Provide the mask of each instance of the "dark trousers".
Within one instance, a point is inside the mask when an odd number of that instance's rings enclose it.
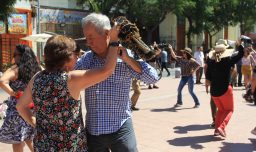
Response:
[[[161,65],[161,70],[162,72],[164,68],[167,72],[169,76],[170,74],[170,73],[167,67],[167,62],[162,62]]]
[[[131,118],[127,120],[126,121],[118,131],[110,134],[106,134],[95,136],[97,135],[91,135],[87,132],[88,147],[88,151],[91,152],[110,152],[111,149],[111,152],[138,152],[137,147],[137,145],[134,131]]]
[[[201,81],[202,76],[203,72],[203,67],[200,67],[196,72],[196,83],[200,83]]]
[[[242,85],[242,74],[241,69],[242,65],[238,64],[236,64],[238,77],[238,83],[237,81],[238,85]]]
[[[216,112],[217,114],[217,108],[212,98],[210,100],[211,111],[213,122],[215,122]]]

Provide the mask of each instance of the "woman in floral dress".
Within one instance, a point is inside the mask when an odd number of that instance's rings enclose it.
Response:
[[[6,143],[8,144],[12,144],[13,150],[14,152],[19,151],[23,151],[24,141],[28,146],[31,151],[33,151],[32,140],[34,132],[34,128],[24,121],[17,111],[16,107],[17,101],[17,97],[18,93],[24,91],[29,81],[34,75],[36,73],[41,70],[41,69],[31,48],[25,45],[17,45],[15,51],[13,55],[15,61],[15,65],[8,69],[4,73],[0,80],[0,86],[4,91],[10,95],[7,101],[8,107],[5,120],[0,130],[0,142]]]
[[[81,109],[81,102],[79,99],[80,91],[84,89],[102,81],[112,74],[115,68],[117,57],[117,51],[119,47],[115,46],[109,47],[109,52],[104,66],[99,68],[86,71],[69,71],[74,68],[77,58],[74,54],[76,47],[75,42],[67,37],[58,35],[50,38],[47,42],[44,50],[45,56],[45,63],[46,69],[33,77],[20,100],[17,108],[22,117],[30,124],[36,127],[36,132],[34,140],[34,150],[37,152],[82,152],[87,151],[86,139],[86,135],[83,123]],[[27,105],[34,100],[35,108],[34,107],[35,117],[32,114],[28,109]],[[112,41],[118,41],[117,37],[118,31],[112,29],[110,33]]]

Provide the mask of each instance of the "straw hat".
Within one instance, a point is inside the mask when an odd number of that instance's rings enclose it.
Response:
[[[233,54],[234,50],[235,49],[227,49],[227,46],[224,44],[218,44],[220,45],[216,45],[214,48],[214,50],[210,51],[209,54],[209,58],[217,60],[214,58],[216,58],[216,54],[218,54],[218,57],[219,59],[231,56]]]
[[[227,40],[223,39],[219,39],[216,43],[216,46],[222,44],[227,48],[230,47]]]
[[[189,48],[185,48],[184,50],[181,50],[181,52],[184,52],[188,54],[192,57],[193,57],[192,52],[193,51]]]

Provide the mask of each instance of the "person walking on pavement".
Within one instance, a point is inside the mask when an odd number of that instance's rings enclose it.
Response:
[[[202,76],[203,72],[204,64],[204,57],[203,48],[204,47],[200,46],[198,47],[197,48],[197,49],[194,53],[194,57],[197,62],[198,64],[199,62],[200,67],[196,72],[196,84],[202,84],[201,81]]]
[[[195,104],[194,108],[198,108],[200,105],[199,101],[193,90],[194,88],[194,83],[193,74],[198,70],[200,66],[192,57],[192,51],[190,48],[186,48],[183,50],[182,51],[182,58],[181,56],[177,56],[174,52],[171,45],[169,43],[169,47],[171,55],[177,62],[177,64],[179,64],[181,68],[181,79],[178,88],[178,93],[177,102],[174,107],[178,107],[182,106],[183,102],[182,101],[182,91],[184,86],[188,83],[188,88],[189,92],[193,99],[195,103]]]
[[[163,48],[162,47],[161,56],[161,72],[162,70],[162,73],[164,68],[167,72],[167,76],[170,76],[170,71],[169,71],[167,66],[168,64],[168,56],[167,51]]]
[[[241,45],[241,41],[237,41],[237,45],[238,53],[239,54],[231,56],[235,49],[227,49],[229,46],[226,40],[224,40],[220,39],[215,47],[215,50],[212,50],[209,54],[209,59],[207,65],[206,75],[206,79],[205,83],[206,87],[210,86],[210,93],[212,98],[218,109],[217,112],[215,120],[215,128],[214,135],[217,136],[219,135],[223,137],[226,137],[226,126],[231,118],[232,115],[234,110],[234,103],[233,92],[232,88],[230,84],[230,71],[232,66],[236,63],[242,58],[244,53],[243,50],[243,46]]]
[[[113,74],[109,78],[86,89],[85,90],[86,121],[86,125],[88,144],[88,151],[93,152],[107,152],[111,151],[122,152],[138,152],[135,134],[132,121],[131,111],[130,90],[132,77],[138,79],[148,84],[154,84],[158,79],[157,73],[155,69],[144,61],[136,61],[128,54],[127,50],[122,50],[122,52],[119,56],[115,70]],[[109,30],[111,27],[109,18],[104,14],[91,13],[82,20],[83,33],[87,40],[87,45],[90,47],[91,51],[87,51],[76,64],[76,69],[84,70],[103,66],[108,48],[111,47],[119,46],[118,41],[109,43]]]

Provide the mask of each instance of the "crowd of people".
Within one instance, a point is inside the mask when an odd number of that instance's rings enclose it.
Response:
[[[202,77],[205,73],[206,93],[210,93],[211,106],[214,131],[213,136],[226,137],[226,127],[234,111],[234,100],[231,80],[234,73],[239,73],[237,64],[241,61],[240,71],[243,75],[245,87],[250,88],[249,95],[256,99],[255,91],[256,83],[256,72],[255,67],[256,53],[249,41],[238,40],[232,49],[226,40],[219,40],[214,47],[208,54],[204,54],[202,45],[198,47],[194,54],[190,48],[183,48],[180,57],[169,43],[164,49],[155,43],[150,47],[155,50],[157,58],[147,61],[139,59],[132,51],[120,45],[118,35],[121,27],[115,24],[111,27],[109,18],[103,14],[91,13],[82,20],[83,33],[86,38],[86,42],[90,50],[81,55],[80,49],[74,40],[65,36],[55,35],[47,40],[44,50],[44,57],[45,67],[41,66],[31,48],[25,45],[17,45],[13,56],[16,63],[4,72],[0,79],[0,87],[10,95],[7,102],[8,107],[5,119],[0,131],[0,142],[11,144],[14,152],[22,151],[26,143],[31,152],[58,151],[97,152],[102,151],[125,152],[138,152],[132,117],[132,111],[140,110],[136,105],[141,93],[140,82],[147,84],[149,89],[157,88],[156,83],[159,79],[155,67],[156,60],[160,59],[161,71],[166,70],[167,77],[171,75],[167,64],[172,57],[181,69],[181,76],[177,91],[177,102],[174,108],[183,106],[182,93],[184,86],[188,83],[188,90],[194,101],[194,108],[200,108],[200,102],[194,91],[194,84],[202,84]],[[86,127],[83,123],[82,110],[82,103],[80,93],[83,89],[85,93]],[[241,77],[237,74],[238,80],[233,86],[242,86]],[[131,87],[134,93],[130,96]],[[251,132],[256,134],[256,128]],[[196,78],[194,83],[194,74]]]

